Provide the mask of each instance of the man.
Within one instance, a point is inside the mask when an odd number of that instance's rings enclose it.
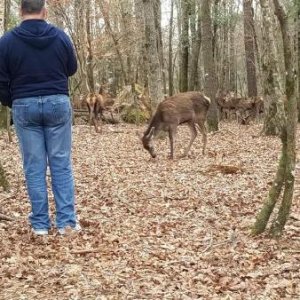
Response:
[[[77,69],[76,59],[71,41],[63,31],[45,22],[47,12],[45,6],[45,0],[22,0],[20,10],[22,21],[20,25],[0,38],[0,99],[3,105],[12,107],[14,123],[20,146],[28,193],[31,204],[31,213],[29,217],[33,232],[37,235],[47,235],[51,225],[49,215],[46,176],[47,164],[50,168],[53,194],[55,199],[56,213],[56,225],[59,233],[64,234],[67,227],[80,231],[80,225],[76,221],[74,198],[74,185],[71,161],[71,107],[68,95],[68,77],[73,75]]]

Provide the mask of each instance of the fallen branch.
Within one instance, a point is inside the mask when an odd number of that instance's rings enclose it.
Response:
[[[88,249],[74,250],[69,252],[72,254],[81,254],[79,255],[83,254],[96,253],[100,252],[100,251],[99,247],[98,249]]]
[[[223,174],[235,174],[239,172],[243,172],[243,168],[239,166],[223,165],[211,165],[208,171],[211,172],[221,172]]]
[[[5,215],[0,213],[0,222],[1,220],[8,221],[13,221],[14,219]]]
[[[213,235],[211,232],[210,236],[210,240],[209,243],[204,250],[203,250],[199,253],[202,254],[206,252],[212,248],[213,244]]]

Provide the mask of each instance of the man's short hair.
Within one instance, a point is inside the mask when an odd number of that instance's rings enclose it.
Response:
[[[31,14],[40,13],[44,7],[45,5],[45,0],[21,0],[21,9],[23,13],[27,14]]]

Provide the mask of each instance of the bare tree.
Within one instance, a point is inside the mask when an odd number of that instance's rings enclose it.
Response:
[[[9,21],[11,2],[10,0],[6,0],[3,2],[1,2],[0,6],[0,33],[2,33],[1,31],[6,32],[8,29],[9,25]],[[10,110],[7,106],[7,108],[1,106],[1,103],[0,105],[0,128],[6,126],[8,133],[9,141],[11,142],[12,141],[12,137],[10,129]],[[5,191],[9,189],[9,183],[4,169],[0,160],[0,185]]]
[[[173,21],[174,13],[174,0],[171,0],[171,9],[169,23],[169,38],[168,61],[168,68],[169,86],[169,95],[172,96],[174,92],[174,88],[173,79],[174,81],[173,74],[173,47],[172,43],[173,39],[173,27],[174,19]]]
[[[4,22],[3,26],[4,32],[8,31],[9,27],[10,14],[11,8],[11,0],[5,0],[4,3]],[[8,106],[6,109],[6,130],[7,128],[9,142],[13,142],[12,135],[10,128],[10,121],[11,116],[10,115],[10,110]]]
[[[143,8],[143,1],[141,0],[134,0],[135,25],[135,27],[140,29],[136,32],[137,41],[141,41],[137,44],[137,49],[138,57],[137,59],[139,67],[139,71],[137,71],[137,74],[140,74],[140,82],[141,80],[143,86],[147,88],[148,88],[148,64],[146,47],[145,36],[145,26]]]
[[[86,26],[87,46],[87,59],[86,57],[87,63],[87,81],[89,89],[90,92],[95,93],[94,71],[94,60],[92,44],[92,36],[91,29],[92,25],[91,4],[91,0],[87,0],[89,1],[86,1]]]
[[[145,46],[147,54],[148,66],[147,71],[148,69],[148,73],[149,93],[151,102],[152,112],[157,105],[163,98],[162,89],[161,68],[158,56],[157,43],[155,23],[155,15],[154,11],[155,7],[153,4],[152,0],[143,0],[144,15],[145,25],[145,42],[146,42]]]
[[[161,69],[162,79],[163,91],[165,95],[167,93],[166,80],[165,64],[164,59],[163,44],[163,40],[161,24],[161,17],[162,19],[161,12],[161,0],[155,0],[154,3],[154,10],[155,24],[157,35],[157,39],[158,55],[160,63]]]
[[[181,0],[181,25],[180,46],[180,51],[181,55],[180,62],[180,68],[179,72],[180,76],[180,92],[184,92],[188,90],[188,82],[189,50],[189,1],[187,0]]]
[[[296,2],[297,14],[297,36],[298,40],[297,42],[297,46],[298,68],[298,120],[300,123],[300,2],[298,1]]]
[[[248,96],[250,97],[257,96],[256,68],[255,55],[254,40],[255,32],[253,15],[252,0],[243,0],[244,18],[244,34],[245,54],[246,64],[247,76]]]
[[[279,2],[279,0],[273,0],[275,8],[275,12],[279,21],[283,41],[285,73],[285,89],[287,101],[285,101],[286,122],[283,127],[281,136],[282,146],[281,156],[278,167],[276,177],[270,190],[269,195],[257,217],[253,230],[253,234],[258,234],[264,231],[280,195],[283,189],[282,200],[278,212],[275,217],[270,230],[272,235],[276,237],[281,235],[289,215],[293,198],[296,151],[296,136],[297,114],[296,84],[293,67],[293,59],[291,45],[291,30],[290,30],[287,16],[283,8]]]
[[[109,4],[103,0],[99,0],[99,4],[102,12],[105,24],[106,29],[108,33],[112,39],[115,47],[115,49],[118,59],[121,69],[122,77],[124,84],[128,85],[128,81],[127,74],[125,66],[124,59],[122,55],[121,47],[119,41],[119,40],[115,34],[112,27],[109,14]]]
[[[212,30],[211,11],[211,0],[201,0],[202,32],[202,47],[204,66],[205,76],[204,89],[205,93],[211,100],[211,105],[208,112],[207,122],[210,131],[218,131],[218,112],[216,100],[216,94],[218,86],[217,82],[217,78],[215,68],[215,64],[213,56]]]
[[[191,38],[192,42],[191,47],[191,56],[190,60],[189,77],[189,90],[191,91],[196,89],[197,88],[197,84],[199,80],[198,71],[198,64],[200,52],[201,44],[201,27],[200,8],[197,4],[195,0],[193,0],[191,4],[191,13],[190,11],[191,19],[191,31],[192,35]]]
[[[279,64],[275,44],[273,27],[274,28],[273,18],[271,12],[268,0],[260,0],[260,3],[262,11],[263,33],[263,43],[264,47],[263,51],[264,55],[262,59],[263,80],[263,90],[265,101],[265,111],[264,126],[263,130],[266,135],[279,135],[284,122],[284,114],[282,89],[280,84],[279,71]]]
[[[237,19],[237,14],[234,10],[234,0],[231,0],[230,3],[229,14],[230,12],[229,31],[229,89],[232,91],[236,92],[237,88],[236,77],[237,77],[236,70],[236,64],[237,64],[236,60],[235,31]]]
[[[9,188],[9,185],[8,180],[7,180],[5,171],[2,165],[1,164],[0,162],[0,185],[6,192]]]

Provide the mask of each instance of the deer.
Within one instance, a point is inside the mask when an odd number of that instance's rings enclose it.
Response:
[[[103,97],[99,94],[93,93],[89,93],[86,98],[85,101],[87,105],[89,114],[89,121],[90,125],[94,124],[96,132],[100,132],[98,124],[99,118],[99,112],[101,115],[103,104]]]
[[[203,148],[202,153],[205,154],[205,152],[207,141],[207,132],[205,124],[211,100],[201,92],[186,92],[184,93],[180,93],[167,98],[160,103],[146,130],[141,138],[143,146],[154,159],[157,156],[152,143],[154,137],[161,131],[167,131],[169,135],[170,147],[170,159],[174,159],[174,143],[178,126],[182,124],[187,124],[191,133],[190,141],[182,156],[183,157],[187,156],[194,141],[197,135],[197,127],[202,134],[203,138]]]
[[[112,111],[110,108],[114,105],[114,101],[111,96],[104,92],[103,88],[101,87],[98,94],[96,93],[89,93],[86,98],[85,101],[87,105],[89,113],[89,122],[91,126],[93,122],[94,124],[96,132],[100,132],[98,123],[99,121],[99,114],[104,119],[103,114],[104,110],[109,110],[113,120],[113,116]]]
[[[238,96],[233,93],[229,91],[219,91],[216,97],[217,103],[219,107],[220,113],[221,118],[227,118],[233,113],[236,117],[238,123],[246,125],[249,124],[250,120],[256,116],[257,118],[263,111],[263,104],[264,106],[263,98],[258,96],[254,97],[244,97]]]

